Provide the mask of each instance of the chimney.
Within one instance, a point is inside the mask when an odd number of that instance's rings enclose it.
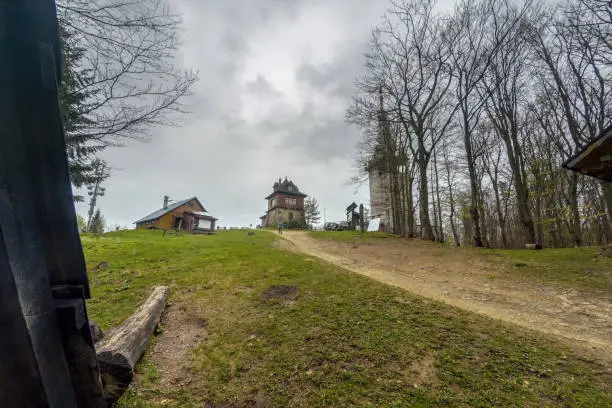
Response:
[[[164,195],[163,202],[163,209],[166,209],[168,207],[169,197],[170,196]]]

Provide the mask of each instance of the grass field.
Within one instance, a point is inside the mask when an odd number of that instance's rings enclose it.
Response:
[[[536,250],[482,250],[483,254],[503,264],[511,274],[517,274],[541,281],[569,287],[573,287],[581,289],[610,289],[612,285],[612,257],[607,256],[607,251],[597,247],[583,247],[579,248],[550,249]]]
[[[128,231],[83,238],[93,297],[88,303],[89,313],[105,330],[124,320],[148,295],[153,285],[170,285],[172,306],[201,309],[207,334],[193,349],[184,365],[191,382],[185,388],[163,387],[149,355],[139,364],[140,382],[135,384],[119,403],[119,407],[351,407],[484,407],[499,406],[536,407],[543,406],[612,407],[612,379],[604,367],[576,355],[540,335],[422,298],[317,261],[276,248],[274,235],[263,231],[249,238],[245,231],[225,231],[213,236],[165,236],[157,231]],[[102,260],[109,263],[108,269],[94,269]]]

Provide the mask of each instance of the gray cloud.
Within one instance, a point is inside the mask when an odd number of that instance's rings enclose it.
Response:
[[[300,83],[308,85],[314,90],[342,98],[348,98],[353,94],[354,90],[353,83],[362,71],[365,60],[364,54],[367,47],[367,36],[363,36],[360,40],[345,44],[342,48],[338,49],[334,60],[330,63],[319,65],[315,65],[309,62],[305,62],[296,68],[296,78]]]
[[[246,89],[251,92],[259,96],[266,97],[279,97],[283,94],[275,89],[272,85],[262,74],[258,74],[256,79],[247,83],[246,85]]]
[[[184,101],[189,114],[181,118],[184,126],[154,129],[151,143],[128,143],[127,147],[107,150],[103,156],[113,167],[123,169],[107,181],[107,195],[100,200],[100,206],[109,223],[126,225],[160,207],[164,193],[176,200],[197,195],[211,213],[220,218],[221,225],[247,225],[255,223],[266,207],[264,199],[276,178],[288,176],[303,190],[316,197],[327,210],[328,219],[343,218],[343,208],[353,200],[368,203],[367,189],[361,189],[356,198],[353,194],[355,188],[344,184],[351,175],[352,157],[357,139],[356,131],[344,123],[344,111],[352,93],[352,82],[361,71],[370,31],[387,7],[387,0],[260,0],[246,2],[242,0],[172,0],[173,7],[185,17],[178,62],[187,69],[199,70],[201,81],[193,88],[193,95]],[[86,214],[86,205],[76,207],[81,214]]]

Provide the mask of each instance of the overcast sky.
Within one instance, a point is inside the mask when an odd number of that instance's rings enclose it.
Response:
[[[275,179],[288,177],[306,194],[316,197],[329,220],[344,220],[344,208],[353,201],[369,204],[368,186],[348,185],[360,130],[344,123],[344,113],[353,91],[353,80],[362,73],[365,52],[372,28],[379,22],[389,4],[386,0],[172,0],[171,4],[185,18],[179,60],[185,68],[199,71],[200,80],[185,103],[190,113],[182,118],[182,128],[157,128],[149,144],[136,143],[106,151],[102,157],[118,171],[106,182],[107,194],[99,200],[99,206],[108,223],[132,227],[134,221],[161,207],[164,194],[175,200],[197,196],[209,212],[218,218],[221,226],[254,226],[266,209],[265,196],[270,193]],[[86,206],[81,204],[76,210],[81,214],[86,215]]]

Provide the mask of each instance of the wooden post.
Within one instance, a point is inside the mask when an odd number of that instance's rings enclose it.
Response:
[[[0,266],[0,275],[11,275],[21,308],[21,316],[27,329],[27,339],[19,343],[3,342],[2,352],[11,354],[28,364],[26,356],[33,353],[35,369],[25,364],[8,381],[5,375],[0,376],[0,395],[15,399],[1,406],[26,406],[67,408],[82,407],[100,408],[105,406],[86,311],[84,299],[89,297],[89,288],[77,225],[65,151],[65,142],[58,99],[58,84],[61,78],[61,56],[55,5],[53,0],[22,0],[9,2],[0,14],[0,75],[2,82],[0,89],[0,222],[1,247],[8,262]],[[13,315],[7,320],[19,331],[17,311],[9,307],[11,298],[7,296],[7,309],[2,311]],[[19,395],[42,396],[43,400],[36,403],[18,403]],[[22,381],[25,373],[32,378],[32,382]],[[0,363],[4,367],[4,358]]]
[[[365,227],[364,212],[364,208],[363,204],[360,204],[359,209],[360,228],[361,233],[365,232]]]
[[[0,307],[0,325],[2,329],[2,335],[0,335],[0,402],[0,407],[47,407],[47,400],[36,360],[34,350],[19,300],[19,295],[10,266],[3,237],[0,232],[0,299],[2,299],[2,307]]]

